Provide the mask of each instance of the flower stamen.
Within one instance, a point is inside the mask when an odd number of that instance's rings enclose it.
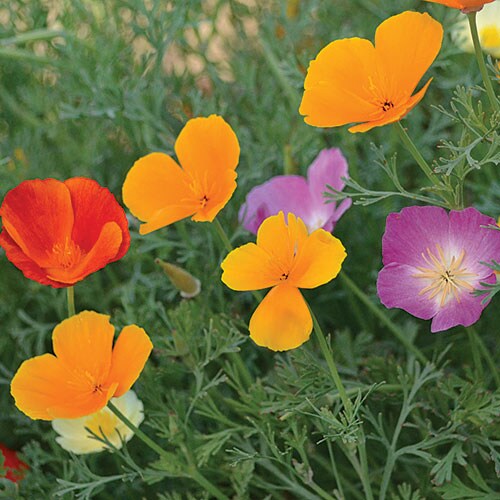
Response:
[[[463,261],[465,257],[465,251],[463,248],[458,257],[454,255],[449,259],[447,259],[440,245],[436,244],[437,256],[428,247],[426,255],[423,251],[421,255],[427,267],[423,266],[416,266],[419,272],[411,276],[413,277],[430,280],[429,284],[419,291],[419,295],[429,294],[428,299],[439,298],[439,303],[440,307],[444,306],[449,298],[453,297],[460,304],[460,296],[463,290],[470,292],[475,288],[470,284],[469,280],[478,275],[475,273],[467,272],[467,268],[463,266]]]

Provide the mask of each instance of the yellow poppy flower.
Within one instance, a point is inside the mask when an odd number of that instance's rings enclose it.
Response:
[[[249,324],[250,336],[257,345],[266,347],[275,351],[282,351],[296,348],[309,339],[313,325],[311,315],[299,288],[314,288],[324,284],[336,277],[346,256],[345,248],[339,240],[323,229],[318,229],[309,234],[303,221],[290,212],[286,223],[283,212],[264,220],[258,230],[256,244],[248,243],[230,252],[221,264],[223,271],[222,280],[229,288],[239,291],[256,290],[273,287],[254,312]]]
[[[238,163],[240,150],[237,138],[229,124],[220,116],[212,115],[207,118],[202,117],[189,120],[180,133],[175,144],[175,150],[179,164],[166,154],[160,153],[152,153],[139,159],[127,174],[122,190],[124,203],[134,215],[145,223],[140,226],[140,234],[146,234],[189,216],[195,221],[211,221],[230,199],[236,187],[236,168]]]
[[[416,94],[412,95],[418,83],[437,55],[442,44],[443,30],[442,25],[427,14],[408,11],[392,17],[380,24],[376,31],[374,45],[369,40],[358,38],[349,38],[334,41],[321,50],[315,60],[310,63],[304,85],[305,90],[299,110],[306,123],[318,127],[334,127],[357,122],[362,122],[349,128],[349,132],[365,132],[375,127],[399,121],[422,99],[432,79],[427,82]]]

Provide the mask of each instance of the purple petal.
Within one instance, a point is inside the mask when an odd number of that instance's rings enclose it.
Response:
[[[310,219],[311,209],[311,198],[306,180],[300,176],[291,175],[289,176],[277,176],[268,181],[263,184],[252,189],[247,196],[246,201],[239,210],[239,218],[242,224],[247,230],[256,234],[259,226],[265,218],[283,211],[286,217],[290,212],[301,218],[306,223]]]
[[[425,286],[421,279],[413,277],[419,271],[412,266],[396,263],[392,263],[385,266],[379,273],[377,283],[377,292],[382,304],[388,308],[399,308],[404,310],[416,317],[422,319],[429,319],[436,315],[439,309],[438,303],[433,299],[430,300],[426,294],[419,294]]]
[[[311,220],[307,224],[310,230],[322,227],[327,231],[331,231],[336,223],[347,209],[351,206],[352,202],[350,199],[344,200],[338,208],[335,202],[326,203],[326,199],[324,195],[329,185],[340,192],[345,186],[345,182],[341,178],[348,178],[348,165],[346,160],[339,148],[323,149],[308,168],[308,181],[312,202],[312,209]]]
[[[382,241],[382,253],[384,266],[393,262],[417,267],[422,265],[422,253],[426,253],[428,248],[433,252],[438,243],[442,248],[448,248],[449,236],[449,220],[447,212],[442,208],[431,206],[415,206],[402,209],[400,213],[392,213],[387,217],[386,228]]]
[[[431,325],[431,332],[437,332],[446,330],[455,326],[460,325],[467,327],[478,321],[484,308],[487,304],[482,304],[483,296],[476,296],[465,290],[460,296],[460,302],[452,297],[439,311],[433,319]],[[488,283],[496,283],[496,276],[493,274],[481,281]]]
[[[474,272],[478,274],[478,281],[492,274],[491,269],[479,263],[482,261],[489,262],[493,260],[500,262],[500,231],[485,228],[480,226],[492,225],[496,225],[496,221],[492,218],[482,214],[474,208],[468,208],[461,211],[450,211],[450,244],[451,250],[455,250],[457,256],[464,248],[465,254],[463,265],[470,272]]]

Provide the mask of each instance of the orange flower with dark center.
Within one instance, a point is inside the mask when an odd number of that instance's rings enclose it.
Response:
[[[321,50],[315,60],[311,61],[304,84],[305,89],[299,111],[303,115],[306,123],[318,127],[334,127],[357,122],[362,123],[349,128],[349,132],[365,132],[375,127],[399,121],[422,99],[430,83],[431,79],[416,94],[412,95],[418,83],[437,55],[442,44],[443,30],[441,24],[428,15],[408,11],[385,20],[377,29],[375,36],[375,46],[369,40],[358,38],[349,38],[334,41]]]
[[[103,408],[112,397],[120,397],[129,390],[140,374],[153,346],[145,330],[134,325],[124,327],[113,347],[114,328],[109,321],[109,316],[90,311],[84,311],[65,320],[55,327],[52,338],[55,355],[46,354],[29,359],[21,364],[11,383],[11,393],[18,408],[32,419],[50,420],[64,418],[77,418],[92,414]]]
[[[481,10],[484,4],[490,3],[495,0],[425,0],[434,3],[438,3],[449,7],[459,9],[465,12],[470,12],[477,11]]]
[[[95,180],[78,177],[63,182],[53,179],[23,181],[20,185],[8,192],[0,208],[3,226],[0,236],[0,245],[4,248],[7,258],[22,271],[25,276],[42,284],[57,288],[71,286],[90,274],[123,257],[130,246],[130,237],[125,213],[109,190],[100,186]]]
[[[189,120],[179,135],[175,144],[175,150],[180,166],[169,156],[162,153],[152,153],[139,159],[128,173],[123,186],[123,199],[125,204],[133,214],[145,223],[140,226],[140,234],[146,234],[189,216],[195,221],[211,221],[230,199],[236,187],[236,168],[238,163],[240,150],[236,135],[221,116],[212,115],[207,118],[202,117]]]

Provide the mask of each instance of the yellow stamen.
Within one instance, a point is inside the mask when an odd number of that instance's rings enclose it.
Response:
[[[436,246],[437,253],[433,253],[428,247],[426,253],[421,254],[426,266],[416,266],[419,272],[411,276],[417,278],[429,280],[431,282],[419,292],[419,295],[429,294],[427,298],[431,300],[437,297],[441,308],[445,305],[449,297],[453,297],[460,304],[460,297],[463,290],[470,292],[475,289],[468,281],[477,276],[475,273],[467,272],[467,268],[463,267],[463,261],[465,257],[465,251],[463,248],[457,258],[454,254],[451,259],[447,259],[443,250],[438,243]]]

